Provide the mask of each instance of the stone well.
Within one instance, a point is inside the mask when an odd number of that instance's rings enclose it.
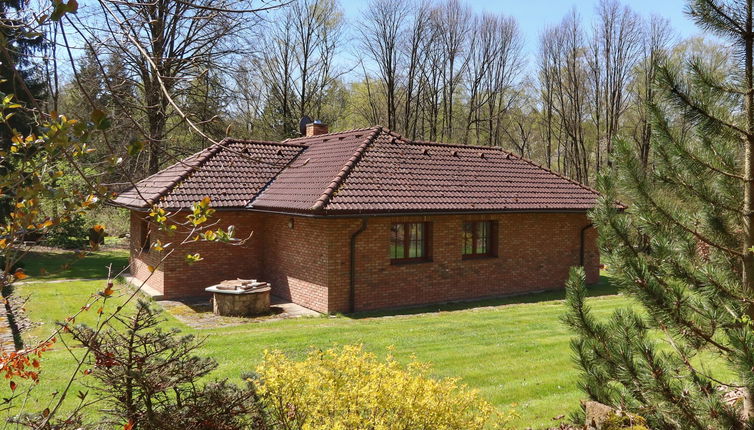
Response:
[[[213,312],[217,315],[243,317],[263,315],[270,313],[270,293],[271,289],[268,283],[254,280],[239,280],[232,281],[224,281],[221,283],[207,288],[204,290],[213,293]]]

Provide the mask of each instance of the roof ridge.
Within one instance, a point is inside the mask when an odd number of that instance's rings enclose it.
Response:
[[[382,126],[376,126],[370,134],[356,150],[340,171],[335,177],[315,203],[310,209],[314,211],[320,211],[325,207],[332,197],[334,192],[340,186],[351,171],[353,167],[361,158],[366,149],[375,139],[382,130]]]
[[[278,145],[291,147],[304,147],[304,145],[296,143],[288,143],[286,139],[286,141],[271,141],[265,140],[247,139],[243,139],[227,137],[225,140],[229,143],[254,144],[274,145]]]
[[[153,205],[169,191],[174,188],[177,184],[186,179],[187,179],[190,174],[196,171],[199,167],[205,163],[223,147],[227,143],[228,139],[226,138],[214,144],[207,148],[194,154],[198,156],[193,165],[187,165],[186,170],[173,180],[158,191],[156,197],[153,199],[148,199],[146,203],[149,205]],[[182,160],[172,166],[180,164],[188,164]],[[206,152],[206,155],[201,153]]]
[[[290,146],[297,147],[300,149],[298,153],[289,160],[289,161],[270,177],[263,187],[261,187],[257,193],[244,205],[244,208],[250,209],[254,207],[253,206],[254,201],[258,199],[270,186],[278,177],[283,171],[293,164],[293,162],[297,160],[300,155],[304,153],[306,147],[302,145],[295,145],[291,144]]]
[[[362,128],[357,128],[346,130],[334,132],[319,134],[311,136],[302,136],[293,138],[289,138],[282,141],[279,143],[287,143],[293,141],[308,139],[319,138],[329,136],[354,132],[360,131],[364,131],[382,129],[383,127],[379,125],[374,126]]]

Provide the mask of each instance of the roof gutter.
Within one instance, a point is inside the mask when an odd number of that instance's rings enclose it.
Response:
[[[543,214],[568,213],[585,213],[592,209],[528,209],[506,210],[481,210],[459,211],[455,210],[447,211],[425,211],[403,212],[379,212],[327,213],[318,212],[320,213],[289,211],[243,207],[211,207],[217,212],[252,212],[308,218],[327,218],[325,219],[337,218],[391,217],[422,216],[455,215],[496,214],[534,213]],[[116,203],[115,206],[142,212],[150,211],[152,207],[136,207]],[[166,207],[162,209],[172,212],[189,211],[191,208],[172,208]]]
[[[356,268],[355,270],[356,258],[356,238],[364,231],[365,231],[368,225],[368,218],[362,218],[361,226],[350,236],[350,247],[349,278],[349,309],[352,314],[355,310],[356,305],[355,298],[355,293],[356,291],[355,284]]]
[[[584,266],[585,258],[585,234],[587,230],[593,227],[593,226],[592,222],[582,228],[580,232],[580,242],[579,265],[583,267]]]
[[[218,211],[223,210],[243,210],[254,212],[313,218],[352,218],[375,217],[394,217],[417,216],[456,215],[479,214],[500,214],[523,213],[585,213],[592,209],[543,209],[485,210],[473,210],[423,211],[393,212],[363,212],[341,213],[318,213],[255,208],[250,208],[214,208]]]

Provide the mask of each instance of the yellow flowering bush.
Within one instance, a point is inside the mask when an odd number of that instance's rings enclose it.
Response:
[[[445,430],[469,430],[487,428],[501,428],[510,417],[502,417],[491,405],[453,378],[435,379],[428,375],[428,365],[414,361],[403,367],[391,354],[384,360],[378,360],[374,354],[364,351],[362,346],[345,346],[324,351],[311,351],[303,361],[295,361],[280,352],[265,352],[264,360],[256,369],[258,375],[257,390],[275,429],[296,430],[345,430],[362,429],[385,430],[422,429]]]

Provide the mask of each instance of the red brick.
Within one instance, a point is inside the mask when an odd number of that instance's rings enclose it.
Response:
[[[510,213],[489,215],[444,215],[397,217],[369,217],[367,229],[358,236],[356,244],[355,310],[365,310],[462,300],[560,288],[564,285],[569,268],[579,264],[580,232],[590,222],[584,213]],[[140,254],[137,243],[132,244],[132,275],[143,280],[151,274],[146,266],[157,267],[147,283],[169,298],[204,294],[204,288],[220,281],[237,277],[262,279],[271,282],[274,294],[321,312],[349,312],[350,237],[361,225],[361,218],[320,218],[271,214],[246,211],[223,211],[216,213],[220,226],[235,225],[238,238],[250,237],[241,245],[200,242],[182,246],[169,254],[153,251]],[[430,222],[432,230],[432,261],[418,264],[392,265],[389,256],[389,233],[392,222]],[[464,260],[461,255],[461,228],[463,221],[493,220],[498,222],[498,256],[484,259]],[[595,283],[599,277],[599,259],[595,229],[588,229],[585,236],[585,263],[588,283]],[[131,238],[135,242],[139,237],[139,212],[132,212]],[[199,252],[205,260],[193,265],[185,263],[185,254]],[[184,236],[177,234],[171,237],[161,233],[152,236],[166,242],[178,243]]]

